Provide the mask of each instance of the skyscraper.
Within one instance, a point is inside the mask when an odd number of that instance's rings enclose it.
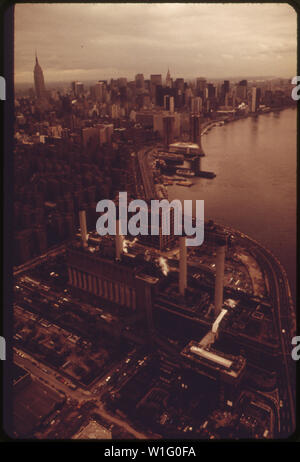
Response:
[[[155,100],[156,96],[156,90],[157,86],[162,86],[162,78],[161,74],[151,74],[150,77],[150,90],[152,98]]]
[[[242,80],[238,83],[237,90],[237,97],[241,99],[242,100],[246,100],[247,96],[247,80]]]
[[[174,138],[174,126],[175,120],[174,116],[167,116],[163,117],[163,141],[166,148],[167,146],[167,149],[172,142],[173,144]]]
[[[190,116],[190,139],[192,142],[200,145],[201,141],[201,119],[199,115],[196,115],[194,114]]]
[[[226,96],[228,97],[229,92],[230,88],[230,84],[229,80],[224,80],[224,82],[221,87],[220,101],[222,105],[226,105]]]
[[[212,83],[208,83],[207,87],[208,89],[208,98],[212,98],[216,97],[216,88]]]
[[[251,112],[256,112],[256,89],[257,91],[256,87],[252,87],[251,92]]]
[[[174,97],[169,95],[164,95],[164,109],[171,112],[172,113],[174,113]]]
[[[194,97],[192,98],[191,99],[191,112],[194,113],[198,114],[202,112],[203,106],[203,99],[200,97]]]
[[[37,54],[36,56],[36,60],[34,70],[34,77],[35,89],[36,97],[39,99],[45,99],[46,97],[46,90],[44,81],[44,77],[42,69],[38,61]]]
[[[95,96],[96,100],[102,102],[104,101],[105,85],[103,82],[97,82],[95,86]]]
[[[251,92],[251,112],[255,113],[257,110],[260,103],[261,89],[256,87],[252,87]]]
[[[150,81],[152,85],[158,85],[162,86],[162,78],[161,74],[151,74],[150,77]]]
[[[207,82],[205,78],[201,77],[196,79],[196,96],[201,96],[199,97],[205,98],[206,96],[205,91],[207,86]]]
[[[135,76],[136,88],[140,89],[144,89],[144,75],[140,73]]]
[[[166,87],[170,87],[171,89],[172,85],[172,80],[171,78],[169,68],[167,73],[166,80]]]
[[[84,84],[82,82],[76,81],[75,84],[75,96],[79,97],[80,96],[84,94]]]

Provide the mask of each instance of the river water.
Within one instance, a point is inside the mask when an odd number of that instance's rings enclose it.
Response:
[[[217,176],[213,179],[196,178],[193,187],[168,186],[169,199],[204,199],[205,220],[212,219],[221,224],[226,224],[249,235],[270,249],[279,259],[286,270],[294,299],[296,291],[296,178],[297,110],[288,108],[280,112],[270,113],[235,121],[220,127],[215,127],[202,138],[202,144],[206,157],[202,159],[202,169],[215,172]]]

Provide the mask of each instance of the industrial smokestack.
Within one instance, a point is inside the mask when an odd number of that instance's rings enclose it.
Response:
[[[218,246],[216,250],[216,271],[215,286],[214,309],[214,313],[216,317],[220,314],[223,304],[223,293],[224,277],[225,255],[225,246]]]
[[[81,210],[80,212],[79,210],[79,220],[80,224],[81,236],[83,247],[87,247],[87,241],[88,237],[87,232],[86,218],[86,214],[85,210]]]
[[[179,266],[179,290],[180,294],[184,296],[185,295],[185,291],[187,287],[187,255],[186,238],[185,236],[181,236],[180,238],[179,236],[180,255]]]
[[[115,257],[117,261],[120,261],[121,259],[121,255],[123,251],[123,235],[120,234],[120,222],[118,219],[116,222],[116,227],[115,246]]]

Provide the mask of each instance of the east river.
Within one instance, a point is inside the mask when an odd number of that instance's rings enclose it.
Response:
[[[221,224],[225,224],[249,235],[270,249],[285,267],[294,299],[296,291],[296,211],[297,117],[297,109],[286,109],[281,111],[238,120],[213,129],[202,137],[202,144],[206,157],[202,159],[202,169],[215,172],[217,176],[213,179],[198,178],[192,179],[195,183],[192,187],[168,186],[169,199],[204,199],[205,220],[212,219]]]

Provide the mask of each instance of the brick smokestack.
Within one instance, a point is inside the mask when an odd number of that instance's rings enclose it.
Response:
[[[120,221],[121,220],[117,219],[116,224],[115,247],[115,257],[117,261],[119,261],[121,260],[121,256],[123,252],[123,235],[120,234]]]
[[[83,247],[87,247],[87,240],[88,238],[86,220],[86,214],[85,210],[80,210],[79,213],[79,218],[81,234],[81,238],[83,246]]]
[[[215,306],[214,312],[216,318],[220,314],[223,304],[223,293],[224,277],[225,255],[225,246],[218,246],[216,249],[216,272],[215,285],[214,308]]]

